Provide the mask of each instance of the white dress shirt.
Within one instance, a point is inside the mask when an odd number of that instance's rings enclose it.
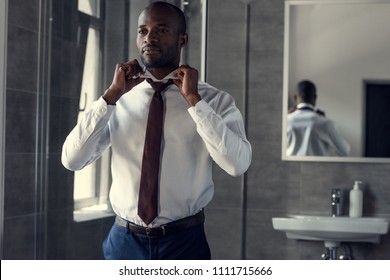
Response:
[[[162,94],[164,102],[164,126],[161,155],[159,201],[158,217],[148,226],[156,226],[195,214],[210,202],[214,193],[214,186],[212,178],[212,159],[231,176],[239,176],[247,170],[251,162],[252,153],[251,146],[246,137],[242,116],[235,104],[232,96],[200,81],[197,89],[202,99],[195,106],[190,107],[175,85],[171,85]],[[154,92],[149,83],[144,81],[122,96],[115,106],[109,105],[101,98],[94,102],[90,109],[67,137],[62,149],[62,163],[68,170],[79,170],[99,158],[105,149],[111,146],[112,152],[111,169],[113,181],[110,191],[110,199],[114,212],[121,217],[134,223],[145,226],[137,214],[141,167],[149,104]]]
[[[306,103],[300,103],[295,111],[289,114],[287,118],[287,139],[288,143],[287,152],[287,156],[329,156],[333,155],[348,156],[350,151],[350,147],[347,141],[343,139],[336,129],[332,121],[314,111],[314,107],[310,104]]]

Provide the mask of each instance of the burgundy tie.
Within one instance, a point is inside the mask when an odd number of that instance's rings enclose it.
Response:
[[[149,79],[147,80],[155,91],[150,104],[147,124],[144,148],[142,164],[141,176],[138,206],[138,215],[147,225],[151,223],[157,215],[158,199],[159,170],[161,141],[163,125],[163,102],[161,92],[173,82],[170,80],[166,83],[156,83]]]

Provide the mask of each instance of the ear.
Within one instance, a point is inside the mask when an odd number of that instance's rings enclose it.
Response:
[[[181,34],[179,40],[180,47],[183,48],[188,42],[188,35],[186,34]]]

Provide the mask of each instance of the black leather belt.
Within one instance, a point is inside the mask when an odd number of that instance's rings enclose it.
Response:
[[[116,215],[115,223],[120,226],[126,228],[130,231],[134,233],[141,234],[150,237],[159,237],[179,232],[189,228],[203,223],[205,219],[204,212],[200,210],[197,214],[175,221],[156,227],[143,227],[132,223]]]

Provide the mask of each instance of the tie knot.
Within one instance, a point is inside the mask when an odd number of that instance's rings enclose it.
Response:
[[[148,83],[150,83],[155,92],[159,92],[160,93],[170,85],[172,84],[172,80],[171,79],[166,82],[167,83],[159,82],[155,82],[151,79],[150,78],[146,79]]]

